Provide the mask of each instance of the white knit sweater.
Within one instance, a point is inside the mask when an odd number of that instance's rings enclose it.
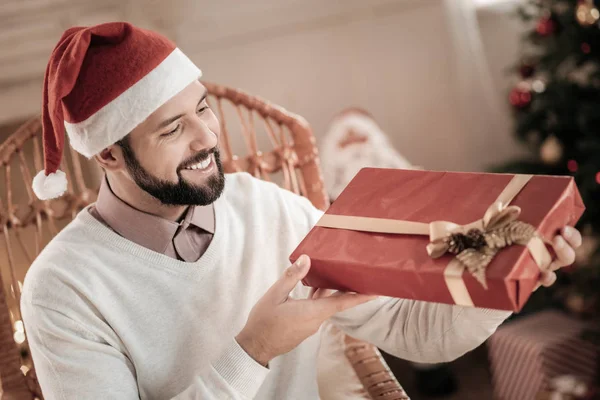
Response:
[[[22,299],[23,318],[39,380],[47,399],[247,399],[317,399],[318,394],[315,364],[320,336],[314,335],[291,352],[272,360],[268,369],[259,365],[240,348],[234,338],[244,325],[252,307],[289,264],[288,256],[321,215],[307,200],[244,173],[227,175],[225,193],[215,204],[216,225],[214,238],[205,254],[196,263],[185,263],[151,251],[124,239],[96,220],[85,210],[48,245],[30,268],[25,280]],[[365,339],[402,358],[422,362],[439,362],[453,359],[476,347],[492,334],[509,313],[387,298],[381,298],[337,315],[332,321],[353,336]],[[292,296],[305,297],[308,289],[299,284]]]

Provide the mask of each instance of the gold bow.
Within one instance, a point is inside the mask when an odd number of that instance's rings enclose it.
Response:
[[[483,218],[467,225],[460,225],[444,221],[435,221],[429,224],[430,234],[430,242],[427,246],[427,252],[433,258],[438,258],[449,252],[455,254],[458,261],[486,288],[485,269],[499,250],[513,244],[527,245],[532,237],[536,235],[535,227],[531,225],[517,220],[522,210],[517,206],[508,206],[500,201],[496,201],[488,208]]]

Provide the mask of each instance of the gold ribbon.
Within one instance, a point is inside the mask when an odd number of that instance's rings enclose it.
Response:
[[[485,288],[485,269],[499,249],[512,244],[525,245],[541,270],[547,269],[551,262],[551,256],[546,247],[543,238],[535,232],[535,228],[518,220],[521,211],[518,206],[508,206],[514,198],[526,185],[533,175],[515,175],[496,200],[486,211],[482,218],[465,225],[461,225],[446,221],[436,221],[425,223],[402,220],[324,214],[315,226],[378,233],[428,235],[431,240],[425,249],[432,258],[438,258],[452,250],[457,254],[444,270],[444,278],[451,296],[456,304],[473,307],[473,302],[462,277],[465,269],[469,270]],[[469,248],[465,249],[457,248],[456,240],[463,239],[472,232],[484,246],[480,249]],[[499,232],[507,232],[511,235],[500,235]]]
[[[478,231],[487,232],[499,229],[517,220],[521,211],[518,206],[505,206],[502,202],[496,201],[487,210],[483,219],[474,222],[466,225],[460,225],[449,222],[440,221],[436,221],[429,224],[430,238],[430,242],[427,246],[427,250],[429,255],[434,258],[438,258],[444,254],[450,249],[448,238],[454,234],[466,234],[473,229]]]

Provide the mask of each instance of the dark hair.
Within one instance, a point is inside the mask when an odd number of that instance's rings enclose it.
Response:
[[[129,134],[128,134],[114,144],[118,145],[121,149],[125,150],[126,149],[131,150],[130,144],[129,141]]]
[[[127,165],[131,168],[136,168],[138,165],[132,148],[130,144],[130,139],[128,134],[120,140],[115,143],[117,145],[122,149],[125,161]]]

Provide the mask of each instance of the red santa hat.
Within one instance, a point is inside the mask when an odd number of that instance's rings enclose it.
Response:
[[[202,75],[201,70],[168,39],[156,33],[122,22],[113,22],[90,27],[75,27],[65,31],[51,55],[44,78],[42,113],[44,156],[44,170],[39,172],[33,180],[33,188],[36,195],[43,200],[61,196],[68,189],[66,176],[59,168],[63,154],[66,130],[71,145],[76,151],[89,158],[123,138],[160,106]]]

